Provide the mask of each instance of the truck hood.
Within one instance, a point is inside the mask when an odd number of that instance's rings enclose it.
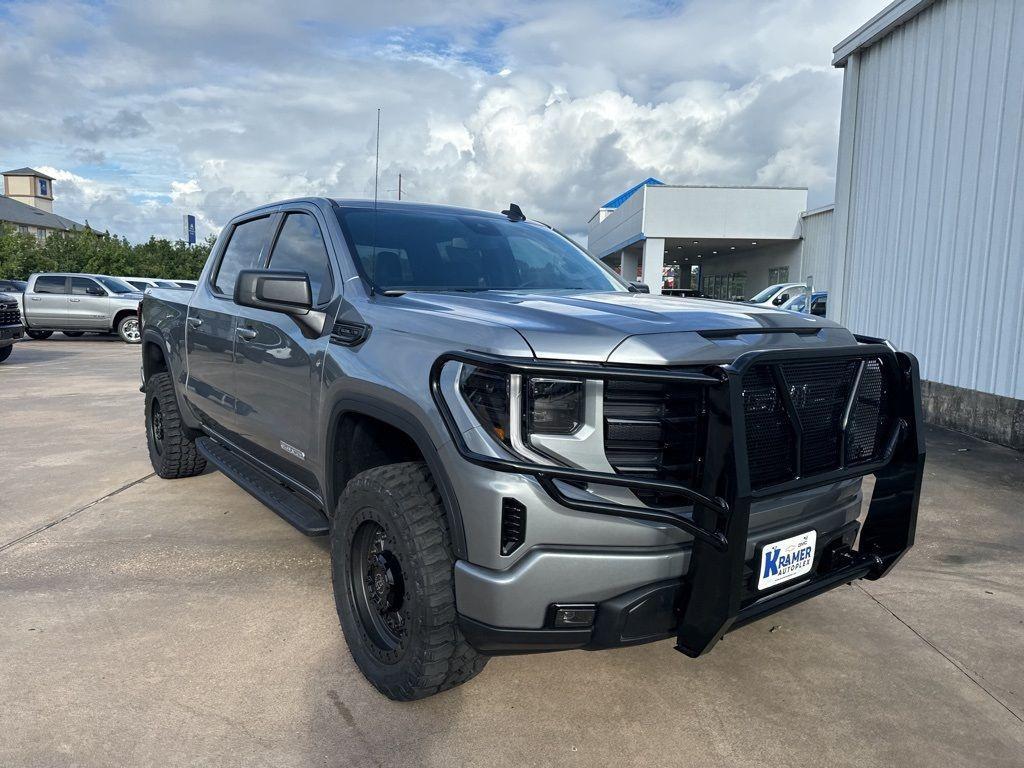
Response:
[[[815,316],[732,302],[660,296],[622,292],[570,293],[532,293],[488,291],[476,293],[409,293],[396,300],[420,311],[450,312],[468,320],[501,324],[519,331],[539,358],[660,364],[732,359],[743,350],[737,347],[761,348],[855,343],[853,335],[830,320]],[[700,332],[721,332],[706,339]],[[803,335],[791,332],[795,328],[811,332]]]

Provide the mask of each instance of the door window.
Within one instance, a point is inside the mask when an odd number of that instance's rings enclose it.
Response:
[[[261,264],[267,239],[270,217],[264,217],[239,224],[234,229],[217,271],[213,286],[218,293],[232,297],[239,272],[246,269],[256,269]]]
[[[67,294],[65,276],[41,276],[36,279],[34,290],[35,293],[48,294]]]
[[[106,296],[106,292],[92,279],[80,277],[71,277],[71,295],[85,295]]]
[[[305,213],[288,213],[271,256],[270,267],[277,270],[294,270],[304,272],[309,276],[314,301],[319,304],[329,300],[333,293],[333,281],[329,264],[329,258],[320,229],[314,217]]]

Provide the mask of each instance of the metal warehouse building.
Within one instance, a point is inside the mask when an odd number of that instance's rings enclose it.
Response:
[[[1024,449],[1024,111],[1024,0],[899,0],[834,48],[834,65],[845,69],[832,252],[829,315],[859,333],[886,338],[919,356],[929,420]]]

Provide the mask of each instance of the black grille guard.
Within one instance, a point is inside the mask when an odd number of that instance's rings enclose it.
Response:
[[[505,357],[473,352],[449,352],[437,358],[430,371],[431,394],[459,454],[467,461],[492,470],[532,475],[557,503],[575,510],[670,525],[694,536],[693,549],[678,611],[677,649],[693,658],[709,651],[726,632],[794,603],[859,578],[877,579],[887,574],[913,543],[925,456],[918,362],[912,354],[899,352],[881,340],[858,336],[856,345],[833,348],[750,351],[728,364],[691,368],[648,367],[576,363]],[[709,413],[701,490],[670,482],[493,457],[470,450],[440,387],[442,370],[451,361],[511,374],[572,376],[587,379],[688,382],[707,386]],[[880,359],[890,373],[895,421],[879,460],[753,490],[747,464],[742,377],[754,364],[831,359]],[[753,500],[871,474],[876,477],[872,500],[860,532],[859,547],[833,569],[757,599],[745,599],[745,564],[751,504]],[[593,483],[674,494],[693,503],[692,511],[684,513],[577,498],[564,493],[557,480]],[[844,419],[840,434],[844,443],[847,424]]]

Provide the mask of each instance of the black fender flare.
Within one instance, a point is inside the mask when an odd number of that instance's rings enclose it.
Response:
[[[330,408],[329,425],[324,448],[325,466],[324,486],[325,490],[325,500],[332,512],[341,490],[334,488],[333,472],[326,471],[330,464],[331,453],[342,414],[353,413],[371,417],[402,431],[411,438],[419,450],[436,482],[448,524],[454,553],[457,558],[463,559],[467,558],[467,548],[461,510],[454,488],[429,432],[417,417],[394,405],[368,395],[347,395],[335,401]]]
[[[145,350],[147,344],[155,344],[162,352],[167,369],[171,376],[179,410],[188,428],[199,431],[201,426],[196,420],[184,397],[184,378],[181,371],[176,371],[174,365],[175,358],[172,354],[166,338],[157,330],[151,327],[143,329],[140,354],[143,371],[145,376]]]

